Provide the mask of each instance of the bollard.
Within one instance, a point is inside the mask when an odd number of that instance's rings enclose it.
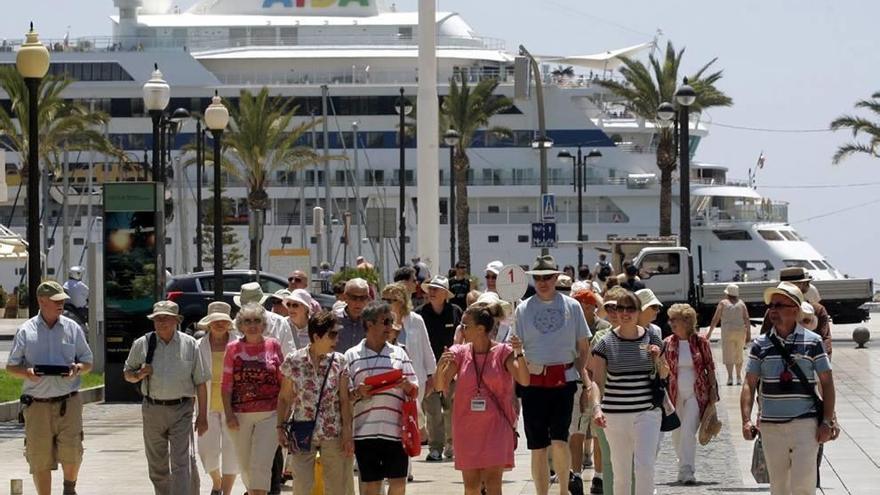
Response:
[[[23,481],[20,479],[11,479],[10,482],[10,495],[23,495]]]
[[[853,332],[852,337],[853,341],[858,345],[857,349],[862,349],[866,348],[865,345],[870,339],[870,332],[868,328],[864,327],[857,327]]]

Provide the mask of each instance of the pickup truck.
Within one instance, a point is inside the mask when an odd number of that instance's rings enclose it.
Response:
[[[638,267],[641,280],[667,306],[680,302],[688,302],[691,279],[691,266],[695,266],[694,272],[699,273],[698,259],[691,264],[688,259],[689,253],[686,248],[675,246],[653,246],[641,248],[632,259],[634,265]],[[837,279],[835,280],[819,280],[812,282],[821,294],[822,302],[836,324],[861,323],[869,318],[869,311],[864,305],[873,299],[873,285],[871,279]],[[701,325],[706,325],[711,320],[717,304],[724,296],[723,291],[730,282],[718,283],[701,283],[697,276],[694,281],[696,307]],[[740,290],[740,298],[745,302],[752,317],[758,318],[763,317],[765,310],[763,295],[765,289],[777,285],[779,281],[736,282]]]

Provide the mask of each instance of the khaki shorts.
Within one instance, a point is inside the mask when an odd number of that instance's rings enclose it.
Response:
[[[30,467],[30,473],[57,469],[57,464],[68,465],[78,465],[82,462],[83,446],[82,397],[78,394],[66,399],[65,416],[60,415],[63,402],[34,402],[24,409],[25,427],[25,455]]]

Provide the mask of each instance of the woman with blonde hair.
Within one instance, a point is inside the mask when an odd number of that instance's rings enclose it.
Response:
[[[664,355],[670,370],[668,390],[671,401],[674,405],[681,422],[681,427],[673,431],[672,438],[678,459],[678,481],[691,486],[696,483],[695,472],[696,435],[703,415],[710,404],[718,400],[714,361],[708,340],[697,333],[697,313],[689,304],[674,304],[668,311],[668,320],[674,333],[665,339]]]
[[[747,308],[745,304],[739,297],[739,287],[735,284],[730,284],[724,290],[725,298],[719,301],[709,327],[706,339],[710,340],[715,327],[720,323],[721,327],[722,355],[722,360],[727,370],[727,386],[734,385],[734,375],[736,386],[741,384],[743,357],[743,347],[749,343],[751,325]]]

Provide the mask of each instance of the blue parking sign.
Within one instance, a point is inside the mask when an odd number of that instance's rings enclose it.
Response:
[[[557,248],[556,240],[557,241],[556,223],[552,222],[543,222],[541,223],[532,223],[532,248]]]

